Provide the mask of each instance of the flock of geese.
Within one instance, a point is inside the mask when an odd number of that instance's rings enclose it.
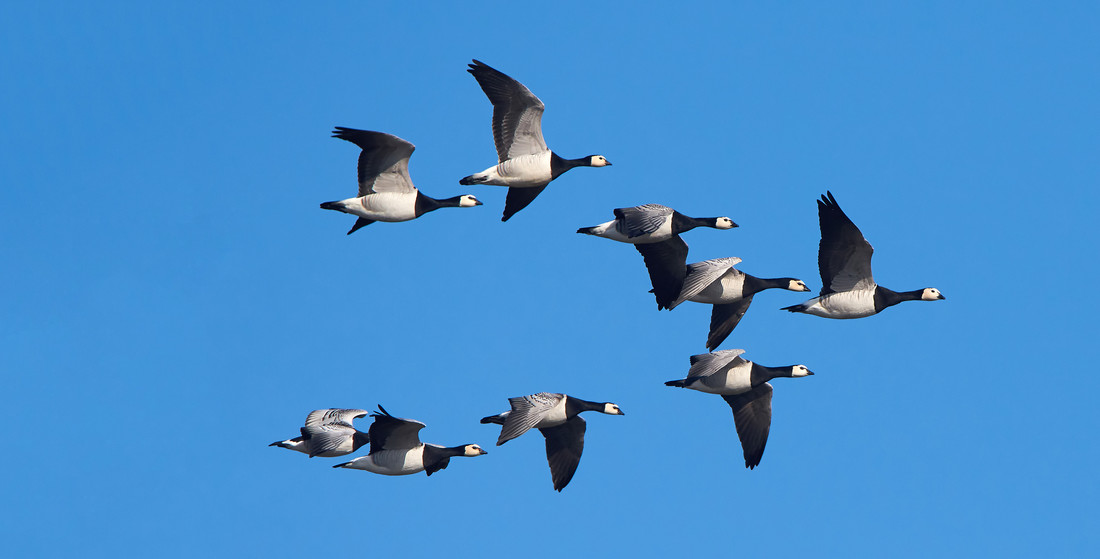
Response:
[[[771,425],[772,378],[813,376],[805,365],[769,367],[743,359],[744,349],[716,350],[740,322],[756,294],[770,288],[807,292],[811,289],[799,278],[758,278],[734,268],[742,260],[733,256],[687,264],[688,246],[679,235],[698,227],[730,229],[738,226],[729,217],[693,218],[656,203],[614,210],[614,219],[576,232],[631,244],[641,253],[651,281],[658,309],[670,310],[687,301],[713,305],[706,346],[710,353],[691,356],[687,376],[664,384],[722,396],[732,410],[747,469],[754,469],[761,461]],[[499,163],[458,181],[463,185],[495,185],[508,187],[502,222],[524,209],[557,177],[576,166],[602,167],[612,165],[602,154],[567,160],[547,148],[540,126],[545,105],[521,83],[475,59],[468,69],[493,105],[492,129]],[[421,442],[419,434],[425,423],[393,416],[380,406],[374,413],[361,409],[323,409],[310,412],[299,436],[270,444],[314,456],[342,457],[369,445],[368,454],[334,466],[388,475],[431,474],[447,467],[451,457],[488,454],[477,443],[448,447]],[[945,299],[936,288],[897,292],[876,284],[871,273],[872,247],[828,192],[817,201],[821,234],[818,261],[823,288],[816,298],[782,309],[836,320],[868,317],[903,301]],[[431,198],[413,187],[407,165],[415,148],[410,142],[386,133],[337,127],[332,135],[359,146],[357,196],[319,206],[357,216],[348,234],[375,222],[406,222],[443,207],[475,207],[483,204],[471,194],[442,199]],[[559,393],[540,393],[509,399],[510,410],[482,418],[480,423],[501,425],[498,447],[535,427],[543,434],[554,490],[561,491],[574,476],[583,450],[586,421],[579,415],[585,411],[625,415],[615,403],[589,401]],[[373,420],[366,434],[354,428],[353,421],[368,416]]]

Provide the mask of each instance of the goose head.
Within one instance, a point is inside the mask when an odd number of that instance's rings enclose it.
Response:
[[[788,280],[788,285],[785,289],[792,291],[805,292],[809,292],[810,290],[806,284],[801,280],[793,278],[784,278]]]
[[[604,156],[600,155],[591,155],[588,159],[588,166],[597,167],[610,166],[612,165]]]
[[[605,403],[602,411],[601,409],[601,413],[612,415],[626,415],[619,407],[619,406],[613,403]]]
[[[731,218],[725,217],[719,217],[715,219],[714,228],[719,229],[729,229],[734,228],[739,226],[730,219]]]
[[[800,377],[811,376],[815,374],[803,365],[795,365],[791,367],[791,377],[797,378]]]
[[[938,289],[932,287],[928,287],[923,289],[921,293],[920,299],[924,301],[930,301],[941,300],[945,299]]]
[[[475,444],[468,444],[463,447],[463,455],[469,457],[477,456],[487,454],[487,451],[483,450],[479,445]]]
[[[459,197],[459,207],[471,207],[475,206],[484,205],[475,196],[466,194]]]

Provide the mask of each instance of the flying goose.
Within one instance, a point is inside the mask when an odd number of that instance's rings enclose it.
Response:
[[[311,458],[315,456],[330,457],[342,456],[354,452],[369,441],[368,433],[356,430],[352,424],[353,420],[368,415],[367,410],[357,409],[319,409],[308,413],[304,428],[300,428],[301,436],[286,440],[273,442],[268,446],[276,446],[308,454]]]
[[[358,216],[357,221],[347,233],[349,235],[359,229],[376,221],[398,222],[411,220],[442,207],[470,207],[482,205],[473,195],[463,195],[445,199],[435,199],[425,195],[413,186],[408,170],[408,162],[415,148],[412,144],[396,136],[379,132],[340,127],[336,127],[333,136],[353,143],[362,149],[358,161],[358,196],[343,200],[320,203],[322,209],[334,210]]]
[[[481,424],[497,424],[503,426],[496,444],[500,445],[521,435],[532,428],[538,428],[546,439],[546,452],[555,490],[560,491],[568,485],[578,467],[583,449],[586,421],[577,414],[586,411],[595,411],[612,415],[625,415],[616,404],[592,402],[558,393],[538,393],[529,396],[509,398],[511,410],[500,414],[481,418]]]
[[[613,209],[615,219],[596,226],[579,228],[577,233],[602,237],[625,243],[633,244],[642,255],[649,274],[659,309],[668,307],[680,294],[686,275],[687,245],[678,235],[697,227],[709,227],[717,229],[730,229],[738,226],[729,217],[705,218],[695,218],[684,215],[668,207],[657,204],[647,204],[641,206]]]
[[[739,257],[730,257],[703,261],[688,265],[681,293],[667,308],[671,310],[684,301],[691,301],[713,305],[710,327],[706,346],[708,350],[713,350],[721,344],[737,325],[748,309],[755,294],[765,289],[778,288],[794,291],[811,291],[803,281],[795,278],[759,278],[737,270],[734,266],[742,261]]]
[[[446,468],[451,457],[458,456],[472,457],[487,454],[480,446],[473,444],[449,447],[423,443],[419,440],[418,432],[426,425],[416,420],[397,418],[389,414],[383,407],[379,405],[379,411],[371,414],[374,421],[369,429],[370,445],[370,454],[332,467],[364,470],[375,473],[394,476],[414,474],[423,471],[429,476],[438,471]]]
[[[767,381],[779,377],[803,377],[815,374],[802,365],[773,368],[764,366],[739,358],[744,349],[718,351],[690,357],[691,366],[685,379],[668,381],[664,385],[691,389],[707,393],[721,395],[732,409],[737,432],[742,445],[746,468],[753,469],[760,463],[768,437],[771,421],[772,386]]]
[[[896,292],[876,284],[872,276],[871,263],[873,248],[856,226],[841,209],[829,191],[817,201],[821,233],[818,260],[822,283],[821,295],[798,305],[782,308],[789,311],[837,319],[852,319],[870,316],[901,302],[915,300],[930,301],[946,299],[937,289],[931,287],[905,292]]]
[[[533,201],[551,181],[572,168],[580,166],[600,167],[612,165],[603,155],[592,155],[577,159],[565,159],[550,150],[544,140],[540,125],[545,105],[521,83],[477,60],[473,60],[467,71],[473,75],[493,105],[492,130],[498,158],[498,164],[483,171],[461,178],[460,185],[485,184],[509,187],[502,221],[506,221]]]

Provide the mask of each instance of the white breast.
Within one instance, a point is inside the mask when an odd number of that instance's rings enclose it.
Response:
[[[715,378],[710,382],[711,386],[708,392],[728,395],[744,393],[751,389],[751,362],[746,361],[742,361],[737,365],[725,370],[725,372],[719,372],[711,376]]]
[[[828,318],[847,319],[861,318],[875,314],[874,295],[874,286],[869,289],[832,293],[816,298],[814,303],[805,311],[809,314]]]
[[[542,419],[534,426],[537,428],[555,427],[562,424],[567,420],[566,411],[566,398],[564,398],[544,415]]]
[[[691,301],[710,304],[730,304],[743,298],[743,291],[744,275],[739,273],[735,274],[727,272],[719,280],[714,282],[696,295],[690,298]]]
[[[751,362],[741,361],[736,365],[725,368],[694,382],[686,387],[690,389],[712,394],[734,395],[744,393],[751,389]]]

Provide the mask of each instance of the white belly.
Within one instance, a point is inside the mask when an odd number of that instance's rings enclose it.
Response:
[[[833,293],[816,298],[814,303],[804,312],[817,316],[838,319],[850,319],[866,317],[875,314],[874,295],[874,287],[864,290]]]
[[[743,298],[743,292],[744,274],[731,274],[727,273],[694,296],[688,299],[691,301],[709,304],[727,304],[735,302]]]
[[[546,185],[552,180],[551,165],[551,152],[548,150],[541,153],[521,156],[504,161],[495,166],[485,170],[483,174],[487,177],[483,182],[488,184],[512,187],[541,187]]]
[[[413,449],[383,450],[354,460],[343,467],[363,470],[378,474],[395,476],[415,474],[424,470],[423,459],[423,444]]]
[[[345,212],[376,221],[392,222],[407,221],[415,218],[415,205],[417,194],[414,190],[410,193],[385,192],[370,194],[363,197],[346,201]]]

